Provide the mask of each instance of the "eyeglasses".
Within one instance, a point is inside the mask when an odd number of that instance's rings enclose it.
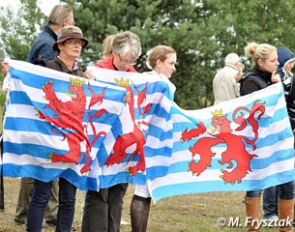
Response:
[[[121,54],[117,54],[119,58],[121,64],[126,65],[135,65],[137,60],[137,59],[130,61],[122,59],[123,58],[119,55]]]
[[[69,39],[65,41],[65,45],[66,44],[74,45],[77,44],[81,46],[83,46],[84,42],[82,40],[78,39]]]

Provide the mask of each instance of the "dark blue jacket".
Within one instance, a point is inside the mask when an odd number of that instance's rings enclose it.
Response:
[[[285,80],[286,78],[286,74],[283,70],[284,67],[286,63],[290,61],[295,59],[295,57],[292,51],[289,49],[285,47],[281,47],[280,49],[279,47],[277,51],[279,64],[277,71],[279,74],[282,80]]]
[[[36,59],[51,60],[58,55],[58,52],[54,51],[52,48],[57,39],[57,35],[55,33],[49,26],[50,25],[46,25],[44,29],[37,38],[34,42],[31,48],[29,55],[27,59],[28,62],[33,63]]]
[[[284,47],[282,48],[278,48],[277,52],[278,54],[278,60],[280,64],[278,68],[278,72],[283,82],[284,90],[287,106],[288,113],[291,124],[293,131],[295,128],[295,87],[294,76],[288,76],[283,70],[284,67],[286,63],[295,59],[295,57],[293,53],[290,49]]]

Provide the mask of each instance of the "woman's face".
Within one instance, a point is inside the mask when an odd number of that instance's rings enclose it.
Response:
[[[285,66],[284,69],[287,74],[290,74],[292,70],[294,63],[294,61],[292,61],[288,62]]]
[[[114,53],[114,60],[113,62],[116,68],[120,71],[128,71],[132,66],[136,64],[136,58],[135,60],[131,52],[130,51],[125,54],[125,55]]]
[[[155,71],[160,74],[162,74],[166,76],[168,78],[170,78],[175,70],[176,70],[175,66],[177,58],[176,53],[172,53],[168,54],[166,59],[164,61],[158,60],[157,61],[157,66]]]
[[[279,64],[277,55],[277,51],[272,51],[266,59],[259,59],[258,62],[260,69],[267,72],[272,73],[276,71]]]

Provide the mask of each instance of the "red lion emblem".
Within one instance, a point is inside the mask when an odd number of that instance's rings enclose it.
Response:
[[[87,128],[85,134],[84,131],[87,125],[83,125],[83,120],[86,104],[86,95],[82,86],[86,82],[83,80],[70,78],[71,84],[67,89],[70,91],[71,101],[62,101],[57,97],[52,85],[52,80],[43,86],[43,92],[45,93],[45,97],[48,102],[45,107],[52,109],[56,114],[52,117],[48,116],[37,109],[39,118],[46,120],[54,125],[52,132],[54,133],[63,135],[63,140],[67,140],[69,147],[69,151],[65,154],[50,153],[51,162],[72,162],[78,164],[81,157],[81,144],[84,140],[86,143],[86,151],[84,157],[81,159],[86,160],[85,164],[80,171],[82,173],[88,172],[90,165],[90,154],[92,146],[101,135],[106,135],[106,132],[96,132],[91,119],[100,117],[104,113],[108,112],[104,109],[98,110],[95,115],[90,115],[90,107],[97,103],[101,103],[104,96],[104,92],[96,95],[91,89],[89,84],[88,88],[92,94],[88,111],[88,118],[93,131],[93,139],[91,142],[87,135]],[[57,128],[62,128],[62,131],[55,129]]]
[[[189,170],[194,174],[198,176],[209,167],[210,167],[213,156],[215,156],[211,149],[215,145],[223,143],[226,144],[226,150],[221,155],[221,160],[218,162],[223,165],[227,164],[229,169],[233,168],[233,161],[236,161],[236,166],[232,171],[221,170],[222,174],[221,178],[227,183],[235,184],[236,180],[239,184],[249,171],[251,171],[250,162],[257,155],[248,153],[248,152],[245,148],[245,143],[251,145],[254,151],[256,147],[255,143],[258,137],[258,121],[265,112],[265,103],[260,103],[257,100],[253,105],[251,110],[243,106],[237,108],[233,113],[232,118],[235,123],[240,126],[233,131],[230,125],[230,120],[228,120],[227,115],[222,115],[222,111],[215,111],[211,123],[216,131],[214,134],[207,132],[211,137],[206,136],[201,138],[191,147],[189,149],[192,155],[192,160],[189,164]],[[206,132],[206,128],[203,122],[200,123],[196,129],[186,130],[182,132],[181,141],[188,141],[195,137],[202,135]],[[232,133],[235,131],[242,131],[247,125],[248,122],[250,124],[254,135],[253,139],[251,140],[244,136]],[[194,158],[197,153],[201,157],[197,163]],[[244,115],[243,110],[249,113],[248,118],[243,118]],[[238,112],[241,115],[237,116]]]
[[[130,133],[124,134],[118,137],[113,148],[113,152],[108,158],[105,164],[108,165],[112,165],[116,163],[121,163],[127,156],[126,149],[132,145],[136,145],[134,150],[129,158],[129,161],[133,157],[139,155],[139,160],[136,165],[129,167],[128,170],[132,176],[135,176],[138,171],[144,172],[146,168],[145,164],[144,155],[144,145],[146,141],[142,131],[139,127],[139,124],[146,124],[143,122],[135,122],[134,108],[135,100],[133,92],[129,84],[129,80],[124,81],[122,77],[120,80],[116,79],[114,80],[122,87],[124,87],[130,96],[130,100],[128,103],[128,105],[131,116],[132,121],[130,127],[134,129]],[[147,87],[147,82],[145,88],[141,91],[134,86],[137,93],[138,93],[137,100],[137,106],[140,110],[140,107],[145,99]],[[142,116],[148,111],[152,104],[147,104],[144,108],[140,115]]]

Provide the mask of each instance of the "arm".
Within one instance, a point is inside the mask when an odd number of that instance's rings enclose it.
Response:
[[[9,71],[9,63],[8,62],[4,60],[4,61],[1,62],[2,73],[5,77]]]

